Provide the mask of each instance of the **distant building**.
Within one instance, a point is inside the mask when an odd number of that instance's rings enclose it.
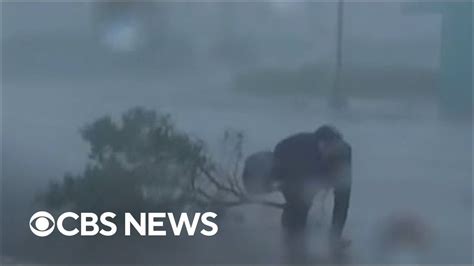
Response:
[[[472,63],[473,59],[472,50],[472,35],[473,31],[472,24],[473,3],[469,1],[450,2],[446,1],[442,2],[421,1],[404,3],[402,5],[403,11],[407,14],[434,13],[440,13],[442,17],[440,64],[440,79],[438,91],[439,105],[443,115],[453,117],[472,117],[473,90],[472,81]]]

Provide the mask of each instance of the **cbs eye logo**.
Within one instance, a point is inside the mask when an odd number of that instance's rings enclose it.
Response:
[[[55,227],[55,222],[53,217],[50,213],[43,211],[39,211],[32,215],[30,219],[29,225],[31,230],[33,234],[40,237],[44,237],[50,235],[53,231]]]

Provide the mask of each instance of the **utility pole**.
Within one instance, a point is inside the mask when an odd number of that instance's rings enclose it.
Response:
[[[342,45],[343,37],[343,26],[344,8],[344,4],[343,0],[339,0],[337,8],[337,24],[336,47],[336,59],[335,78],[333,86],[334,86],[332,92],[330,96],[330,107],[336,110],[346,109],[348,103],[346,98],[343,94],[341,83],[342,69],[342,55],[343,49]]]

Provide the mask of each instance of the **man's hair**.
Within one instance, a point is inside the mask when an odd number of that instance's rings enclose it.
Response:
[[[323,125],[316,130],[314,134],[318,140],[329,141],[339,140],[343,138],[342,134],[334,127],[330,125]]]

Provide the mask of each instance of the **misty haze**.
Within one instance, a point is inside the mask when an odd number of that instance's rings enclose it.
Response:
[[[283,264],[287,263],[400,264],[472,264],[472,163],[472,4],[469,0],[454,3],[411,1],[221,2],[12,2],[2,2],[2,95],[1,264],[102,264],[107,263],[146,264]],[[246,157],[259,151],[272,151],[281,140],[301,132],[313,132],[326,123],[338,129],[352,148],[352,191],[347,221],[342,235],[351,242],[340,256],[330,256],[325,240],[330,227],[333,203],[332,193],[318,192],[310,210],[302,245],[288,245],[281,223],[283,196],[277,189],[269,189],[238,204],[220,204],[227,196],[218,185],[204,181],[202,197],[187,202],[188,166],[199,161],[204,178],[229,179],[229,186],[243,187],[241,178]],[[28,225],[31,215],[42,209],[56,215],[69,210],[102,212],[108,208],[118,211],[216,211],[218,216],[219,233],[214,237],[88,237],[66,237],[55,234],[45,238],[34,237]],[[150,162],[161,156],[160,149],[147,149],[158,139],[167,150],[165,163]],[[110,159],[135,176],[115,176],[115,168],[104,162]],[[148,139],[142,136],[142,129],[159,132]],[[246,194],[239,188],[233,197],[240,201]],[[140,193],[130,191],[137,186]],[[73,183],[68,191],[68,180]]]

